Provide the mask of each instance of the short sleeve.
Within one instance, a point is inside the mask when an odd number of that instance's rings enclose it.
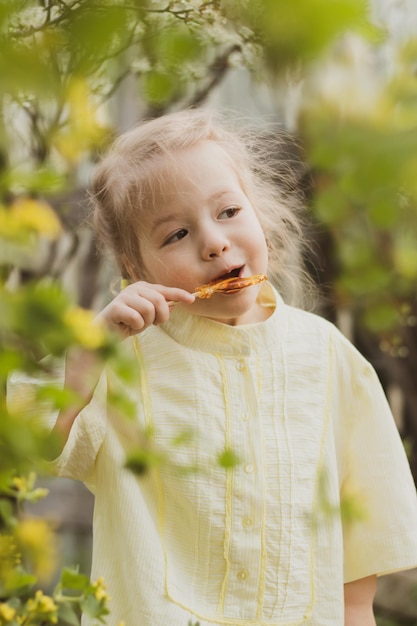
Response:
[[[353,499],[357,515],[346,519],[343,524],[344,556],[344,581],[349,582],[374,574],[381,575],[395,571],[417,567],[417,504],[416,489],[402,442],[382,386],[374,369],[344,337],[337,332],[333,346],[333,366],[335,373],[335,381],[333,397],[337,420],[343,420],[340,426],[343,473],[341,477],[341,499],[343,507],[344,498]]]
[[[88,405],[79,413],[71,429],[69,437],[61,454],[54,462],[57,472],[61,476],[79,480],[88,483],[89,487],[93,488],[94,480],[94,470],[96,458],[103,441],[106,432],[107,378],[107,372],[103,371],[96,387],[92,398]]]
[[[47,430],[52,429],[56,421],[58,410],[51,406],[49,401],[39,399],[38,394],[39,390],[47,385],[62,388],[64,384],[64,370],[65,372],[64,360],[54,363],[48,362],[49,372],[48,374],[39,375],[35,377],[20,371],[15,371],[10,374],[7,381],[7,403],[8,409],[12,412],[23,413],[26,417],[34,422],[38,426]],[[47,356],[43,361],[51,361]]]

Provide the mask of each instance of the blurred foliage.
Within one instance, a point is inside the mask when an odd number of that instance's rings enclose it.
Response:
[[[335,1],[321,0],[300,0],[292,2],[285,0],[224,0],[223,5],[226,15],[233,21],[247,26],[250,30],[251,36],[260,46],[260,59],[262,66],[268,70],[273,77],[289,71],[297,71],[316,60],[334,41],[342,33],[348,30],[358,32],[367,37],[375,37],[377,30],[368,20],[369,5],[363,0],[339,0]]]
[[[55,624],[79,625],[81,612],[101,622],[108,613],[108,598],[104,581],[100,579],[91,583],[88,577],[66,567],[61,573],[59,581],[50,595],[44,593],[40,586],[50,584],[54,573],[57,559],[55,534],[53,529],[44,519],[21,517],[22,508],[25,502],[35,502],[47,495],[46,489],[35,488],[35,473],[29,472],[26,478],[16,474],[13,470],[9,470],[8,476],[2,471],[0,488],[0,625],[23,626],[36,625],[51,626]]]
[[[28,519],[21,513],[24,502],[45,495],[35,488],[32,472],[47,472],[43,458],[51,457],[58,446],[37,418],[46,406],[65,409],[77,400],[72,393],[47,384],[31,396],[6,404],[7,377],[20,370],[28,376],[53,376],[54,358],[61,358],[70,346],[80,346],[111,359],[122,380],[132,371],[119,354],[115,342],[93,323],[93,313],[79,308],[53,279],[14,281],[15,269],[26,267],[43,246],[56,242],[65,230],[52,202],[56,195],[76,188],[80,167],[91,164],[113,133],[111,110],[115,96],[127,78],[133,79],[146,114],[158,115],[170,108],[200,104],[231,66],[248,67],[258,79],[271,81],[276,89],[284,88],[289,78],[302,84],[299,128],[315,180],[313,211],[318,224],[330,233],[336,262],[335,306],[348,306],[359,313],[364,324],[388,343],[389,349],[400,353],[401,343],[394,338],[397,327],[417,324],[414,314],[417,273],[417,215],[416,211],[417,43],[405,42],[389,72],[381,70],[372,62],[384,47],[384,35],[369,23],[365,0],[153,0],[0,0],[0,456],[0,624],[78,624],[80,609],[101,620],[106,617],[107,599],[103,582],[90,583],[83,574],[66,569],[51,597],[41,591],[55,565],[53,530],[39,520]],[[138,475],[165,460],[147,444],[126,462]],[[239,461],[228,448],[216,459],[225,470]],[[113,397],[115,407],[125,415],[133,414],[127,398]],[[362,50],[369,62],[358,61],[352,50]],[[186,440],[181,433],[175,447]]]
[[[357,311],[366,327],[380,336],[392,335],[391,348],[395,349],[395,330],[403,325],[416,326],[417,320],[414,315],[417,275],[417,164],[415,147],[417,143],[417,78],[415,72],[417,61],[417,41],[406,43],[399,49],[394,72],[381,77],[369,61],[369,50],[364,50],[364,63],[360,67],[348,47],[341,49],[322,76],[308,85],[309,101],[303,109],[301,117],[302,134],[306,139],[308,159],[314,171],[316,191],[313,201],[313,209],[318,222],[327,228],[332,237],[337,274],[335,289],[336,306],[345,306]]]

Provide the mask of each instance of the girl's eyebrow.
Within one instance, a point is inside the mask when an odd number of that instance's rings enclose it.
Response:
[[[152,222],[151,227],[151,234],[161,226],[166,223],[173,221],[179,221],[184,218],[177,212],[172,212],[157,218]],[[228,189],[222,189],[215,192],[209,196],[208,201],[218,201],[226,197],[236,196],[236,190]]]
[[[221,190],[217,192],[216,192],[209,198],[212,200],[220,200],[224,197],[237,195],[236,194],[236,190],[227,189],[225,190]]]
[[[171,213],[166,215],[165,215],[154,220],[154,221],[151,226],[151,234],[161,226],[166,223],[180,219],[180,216],[176,213]]]

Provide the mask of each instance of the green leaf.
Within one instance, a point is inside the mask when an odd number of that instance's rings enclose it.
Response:
[[[36,393],[36,400],[42,402],[48,401],[53,407],[61,410],[67,408],[72,405],[77,403],[79,400],[79,396],[73,391],[71,389],[58,387],[53,385],[49,385],[45,384],[38,389]]]
[[[83,0],[83,3],[72,11],[65,30],[69,47],[77,64],[77,70],[83,72],[88,71],[96,66],[99,61],[122,49],[124,43],[130,34],[130,27],[135,21],[132,10],[133,4],[129,7],[119,3],[102,2],[99,6],[94,0]]]
[[[166,68],[170,67],[175,71],[179,65],[190,61],[200,54],[202,50],[201,41],[189,30],[184,27],[176,27],[159,34],[159,39],[157,52],[158,58]]]
[[[376,32],[367,19],[368,9],[366,0],[337,0],[330,3],[326,0],[254,0],[242,3],[238,0],[224,0],[224,6],[230,21],[241,22],[254,31],[264,49],[266,66],[274,73],[279,73],[291,66],[313,60],[328,47],[330,43],[343,33],[350,29],[359,29],[363,32]]]
[[[108,614],[109,612],[104,605],[102,600],[97,600],[94,595],[89,594],[81,603],[81,607],[83,612],[90,617],[95,618],[100,618],[103,616]]]
[[[83,591],[90,585],[89,579],[86,575],[78,573],[78,570],[71,568],[64,568],[61,575],[60,584],[62,588],[64,594],[73,591]]]
[[[4,348],[0,353],[0,380],[5,379],[11,372],[22,368],[25,361],[23,355],[19,353],[15,350]]]
[[[368,329],[375,333],[379,333],[392,330],[397,326],[400,320],[400,313],[397,306],[388,302],[384,303],[376,304],[367,308],[363,315],[363,321]]]
[[[150,104],[161,105],[170,100],[178,90],[178,78],[177,78],[171,74],[156,71],[146,74],[143,80],[144,96]]]
[[[174,447],[183,446],[181,445],[192,443],[195,438],[195,432],[190,428],[182,428],[176,435],[172,440],[171,445]]]
[[[135,474],[141,476],[154,467],[158,467],[167,461],[166,455],[151,450],[141,449],[137,449],[128,454],[126,458],[125,465],[126,468]]]
[[[240,460],[237,454],[230,448],[227,448],[217,456],[219,466],[226,469],[233,469],[236,465],[240,463]]]
[[[375,199],[374,203],[370,204],[368,210],[368,214],[370,217],[374,226],[383,229],[388,229],[396,226],[398,218],[398,208],[397,193],[394,191],[394,198],[392,194],[385,195]]]
[[[22,596],[29,591],[35,585],[37,581],[36,577],[32,575],[27,573],[21,566],[16,566],[7,578],[5,586],[5,590],[8,595],[17,595]]]
[[[60,621],[63,621],[71,626],[80,626],[80,621],[79,617],[77,613],[72,606],[67,603],[58,603],[58,616]]]
[[[5,527],[3,526],[9,527],[16,522],[14,506],[12,501],[3,497],[0,497],[0,527]]]
[[[417,232],[416,234],[411,231],[407,233],[399,233],[395,241],[394,256],[394,264],[397,271],[400,275],[412,281],[417,278]]]
[[[314,200],[314,212],[318,219],[324,224],[331,226],[337,224],[346,218],[349,214],[349,201],[341,191],[337,187],[333,185],[319,191]]]
[[[354,299],[358,298],[368,297],[373,294],[383,291],[389,288],[391,277],[389,270],[385,268],[374,265],[373,266],[361,267],[360,271],[344,272],[336,282],[338,290]]]

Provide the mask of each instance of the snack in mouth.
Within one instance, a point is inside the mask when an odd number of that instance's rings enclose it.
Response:
[[[213,281],[207,284],[198,287],[193,295],[199,298],[210,298],[213,294],[217,292],[229,294],[237,292],[244,288],[261,283],[267,280],[267,277],[264,273],[252,276],[244,277],[233,277],[217,281]]]

